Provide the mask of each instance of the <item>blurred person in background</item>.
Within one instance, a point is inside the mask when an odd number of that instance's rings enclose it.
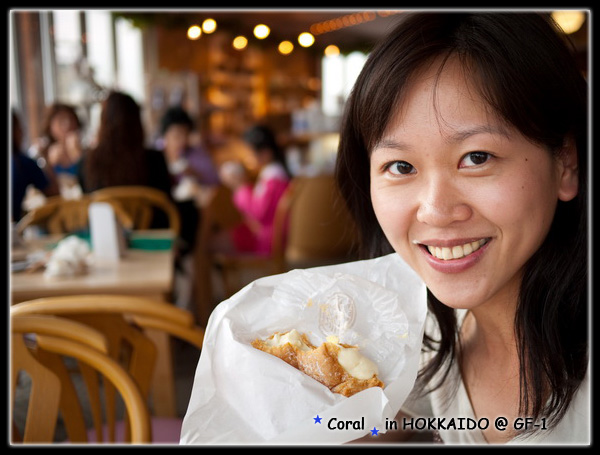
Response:
[[[244,222],[229,231],[225,239],[221,238],[215,245],[229,252],[250,253],[267,256],[271,253],[273,232],[273,225],[277,206],[288,186],[291,178],[286,163],[284,152],[278,143],[272,130],[266,126],[256,125],[245,132],[243,136],[244,141],[251,147],[258,166],[258,175],[255,182],[252,181],[241,163],[231,161],[224,163],[220,169],[221,181],[233,191],[233,200],[234,204],[244,217]]]
[[[82,147],[80,139],[80,135],[83,125],[74,107],[68,104],[57,102],[48,107],[43,124],[43,135],[34,142],[28,151],[30,156],[37,159],[42,164],[51,166],[57,175],[66,174],[70,176],[76,176],[78,168],[82,155]]]
[[[103,103],[96,143],[83,157],[79,170],[78,179],[85,194],[105,187],[129,185],[137,185],[153,187],[163,192],[171,199],[172,180],[162,153],[146,146],[140,106],[130,95],[117,91],[111,91]],[[163,228],[168,226],[168,219],[162,212],[156,211],[151,228]]]
[[[11,217],[13,222],[18,222],[24,214],[22,207],[27,190],[30,185],[36,188],[46,196],[58,195],[58,186],[55,175],[51,167],[45,172],[38,165],[35,160],[26,155],[23,150],[24,132],[22,122],[14,107],[11,111],[12,129],[11,174],[11,181],[12,187],[11,200],[12,204],[11,211]]]
[[[179,106],[171,106],[163,115],[160,122],[160,137],[155,147],[162,151],[174,184],[172,195],[180,214],[181,224],[180,242],[175,271],[175,297],[176,305],[185,309],[191,309],[194,275],[194,257],[193,253],[202,214],[202,206],[207,196],[220,182],[217,169],[208,150],[204,145],[202,136],[193,139],[192,134],[197,133],[194,122],[186,110]]]
[[[163,153],[174,184],[173,195],[178,207],[182,222],[182,236],[184,253],[190,252],[194,248],[196,234],[201,214],[201,192],[220,183],[218,172],[211,155],[202,142],[202,137],[196,141],[192,141],[192,133],[196,130],[194,122],[186,110],[179,106],[173,106],[166,111],[161,119],[160,126],[160,138],[157,142],[157,146]]]

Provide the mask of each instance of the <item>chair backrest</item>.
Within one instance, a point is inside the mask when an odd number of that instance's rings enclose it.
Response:
[[[131,185],[133,186],[117,186],[102,188],[91,193],[91,196],[94,201],[118,201],[126,213],[132,218],[134,229],[150,229],[154,213],[154,209],[158,209],[165,213],[168,218],[169,226],[176,234],[180,233],[181,224],[180,217],[177,207],[169,198],[165,193],[153,187]]]
[[[146,402],[133,378],[113,359],[108,355],[108,342],[102,334],[88,326],[72,320],[46,315],[23,315],[11,314],[11,407],[13,418],[13,442],[34,443],[53,443],[59,411],[70,443],[89,443],[83,409],[86,405],[81,403],[83,391],[88,390],[88,407],[92,410],[91,415],[95,429],[100,429],[111,417],[102,415],[102,389],[106,389],[109,384],[119,392],[127,412],[132,443],[149,443],[151,439],[150,417]],[[14,403],[19,377],[25,371],[31,378],[28,408],[22,432],[14,420]],[[72,381],[75,370],[82,376],[85,388]]]
[[[303,263],[308,266],[331,262],[350,260],[355,257],[357,233],[354,223],[343,203],[332,175],[320,175],[313,177],[295,177],[291,184],[289,200],[285,201],[287,216],[287,229],[284,246],[285,261],[289,263]]]
[[[10,307],[11,315],[55,315],[65,317],[73,315],[126,315],[126,320],[133,321],[141,327],[162,330],[172,336],[186,341],[201,350],[204,334],[204,330],[196,325],[193,314],[169,303],[138,296],[105,294],[93,294],[91,295],[80,295],[60,296],[37,299],[21,302]]]
[[[233,203],[232,192],[229,188],[224,185],[217,185],[212,191],[211,197],[206,205],[202,210],[202,218],[199,242],[201,254],[206,253],[206,248],[211,241],[213,234],[218,231],[226,230],[235,226],[243,220],[242,215]]]
[[[149,398],[150,392],[157,386],[152,382],[164,374],[173,375],[173,365],[167,365],[168,372],[161,371],[157,363],[159,345],[154,344],[155,337],[159,334],[180,339],[200,350],[203,342],[204,330],[195,325],[194,316],[189,312],[168,303],[142,297],[119,295],[75,295],[44,298],[19,303],[11,306],[11,315],[53,315],[74,320],[87,325],[99,331],[106,337],[109,355],[123,366],[134,379],[144,397]],[[117,410],[114,406],[115,392],[109,388],[107,392],[107,403],[111,406],[108,412],[114,416]],[[169,394],[176,391],[165,391]]]
[[[48,233],[53,234],[71,233],[89,228],[89,206],[92,201],[90,196],[85,195],[78,199],[66,199],[61,196],[54,196],[47,198],[44,204],[33,209],[26,214],[17,224],[17,233],[21,235],[27,226],[37,225],[44,226]],[[120,223],[126,228],[132,228],[133,224],[131,217],[125,212],[118,202],[110,200],[111,204]]]

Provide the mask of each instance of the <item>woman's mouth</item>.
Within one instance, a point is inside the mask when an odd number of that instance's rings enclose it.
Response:
[[[420,242],[415,242],[423,252],[426,260],[434,270],[444,273],[458,273],[466,270],[475,265],[481,258],[484,253],[488,248],[489,244],[492,239],[491,237],[448,240],[432,240]]]
[[[451,247],[442,247],[430,245],[424,245],[432,256],[442,260],[448,260],[459,259],[472,254],[489,241],[489,238],[484,238],[479,240],[469,242]]]

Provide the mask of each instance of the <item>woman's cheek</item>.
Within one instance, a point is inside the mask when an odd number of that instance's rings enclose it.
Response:
[[[372,186],[371,191],[371,196],[373,208],[378,221],[386,237],[396,252],[400,253],[403,248],[401,240],[408,238],[408,232],[410,224],[410,201],[414,200],[408,195],[398,191],[391,187],[382,187]]]

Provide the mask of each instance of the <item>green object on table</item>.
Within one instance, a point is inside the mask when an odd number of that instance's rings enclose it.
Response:
[[[131,234],[128,244],[130,248],[134,249],[151,250],[170,250],[173,246],[173,238],[158,237],[146,236]]]
[[[143,233],[129,232],[131,233],[125,233],[128,248],[152,251],[161,251],[173,249],[173,237],[162,234],[155,235],[147,232]],[[69,235],[74,235],[87,242],[91,249],[91,235],[89,230],[80,230]],[[46,245],[46,250],[52,250],[57,246],[59,242],[56,242]]]

